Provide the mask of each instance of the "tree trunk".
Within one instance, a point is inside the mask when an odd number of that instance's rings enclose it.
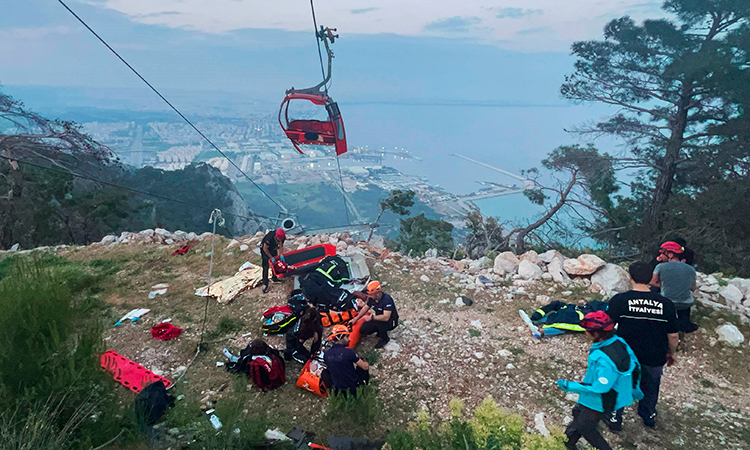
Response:
[[[658,222],[657,218],[671,196],[676,172],[684,142],[684,135],[687,127],[689,106],[688,106],[692,98],[692,89],[689,85],[690,81],[686,81],[682,88],[681,99],[677,106],[677,110],[675,115],[670,122],[671,135],[666,147],[664,158],[660,162],[659,167],[659,173],[655,182],[652,201],[647,212],[647,219],[653,223]]]

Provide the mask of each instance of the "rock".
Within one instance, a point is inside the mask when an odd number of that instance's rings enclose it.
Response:
[[[227,250],[228,249],[235,247],[235,246],[239,245],[239,241],[235,240],[237,239],[232,239],[227,246]]]
[[[199,239],[199,236],[194,232],[189,232],[188,234],[187,232],[186,239],[189,240],[195,240]]]
[[[20,245],[19,243],[15,243],[10,247],[10,251],[14,252],[19,250]]]
[[[542,274],[542,270],[538,265],[534,263],[529,260],[522,260],[518,267],[518,274],[524,279],[528,280],[541,278]]]
[[[340,241],[336,244],[337,252],[343,252],[347,250],[348,246],[348,244],[344,241]]]
[[[406,274],[410,273],[410,271],[408,267],[403,267],[402,270],[402,272]]]
[[[542,275],[542,280],[549,281],[553,280],[552,279],[552,275],[550,273],[546,272],[545,271]]]
[[[245,244],[241,244],[239,247],[240,251],[247,251],[249,248],[249,246]]]
[[[480,330],[482,329],[482,325],[480,321],[478,320],[474,320],[470,322],[470,326]]]
[[[719,290],[719,294],[727,301],[727,304],[741,304],[744,296],[741,290],[735,285],[729,284]]]
[[[555,258],[548,264],[547,268],[548,272],[551,276],[553,281],[557,283],[566,284],[570,281],[569,277],[567,273],[563,267],[563,259]]]
[[[438,256],[438,250],[434,248],[430,248],[432,249],[428,249],[425,253],[425,258],[428,259],[436,259]]]
[[[380,249],[384,249],[386,247],[385,245],[385,241],[383,237],[378,235],[373,235],[369,242],[369,245],[374,248]]]
[[[714,294],[719,293],[721,287],[717,284],[704,284],[699,287],[700,292],[703,292],[709,294]]]
[[[579,394],[573,393],[568,392],[567,394],[566,392],[565,398],[567,401],[576,402],[577,402],[579,398]]]
[[[410,359],[411,364],[412,363],[418,366],[423,366],[427,363],[424,360],[415,355]]]
[[[595,283],[599,285],[602,290],[609,291],[614,291],[619,293],[627,291],[631,288],[630,278],[628,272],[620,266],[613,264],[606,264],[604,267],[594,273],[591,278],[592,285]]]
[[[165,236],[171,236],[171,234],[168,230],[161,228],[156,228],[154,231],[156,235]],[[209,235],[212,233],[208,233]]]
[[[144,230],[143,230],[138,233],[139,235],[148,237],[152,237],[156,234],[155,233],[153,229],[146,229]]]
[[[430,282],[430,278],[426,275],[421,275],[420,280],[424,282]]]
[[[566,259],[561,253],[556,250],[548,250],[548,251],[539,255],[539,260],[544,263],[547,264],[551,263],[553,259],[558,259],[562,261]]]
[[[507,371],[508,370],[512,370],[516,368],[515,367],[512,363],[508,363],[506,366]]]
[[[530,250],[520,256],[519,259],[522,261],[528,261],[534,264],[539,264],[540,260],[539,256],[536,251],[532,250]]]
[[[458,307],[465,306],[469,306],[473,305],[473,300],[465,296],[459,296],[461,297],[457,297],[455,301],[455,305]]]
[[[394,356],[400,352],[401,348],[401,346],[397,343],[392,340],[389,343],[384,346],[384,350],[392,352]]]
[[[543,306],[547,304],[551,301],[551,297],[547,295],[537,295],[535,299],[536,304],[540,306]]]
[[[164,240],[164,243],[168,245],[170,245],[174,243],[174,240],[170,238],[168,238]]]
[[[173,370],[172,375],[174,378],[178,378],[183,375],[187,371],[187,367],[183,365],[180,366]]]
[[[568,259],[563,262],[563,268],[567,274],[576,276],[591,275],[606,264],[602,259],[594,255],[588,254],[584,254],[575,259]]]
[[[117,241],[117,237],[113,235],[106,235],[101,241],[101,243],[107,245],[115,243]]]
[[[474,355],[477,359],[481,359],[480,360],[484,358],[484,353],[482,352],[475,352]]]
[[[508,350],[504,349],[502,349],[498,351],[497,354],[502,357],[510,357],[512,354],[513,353]]]
[[[726,323],[719,326],[715,330],[719,337],[718,340],[722,342],[725,342],[732,346],[737,347],[745,340],[744,336],[739,330],[736,326],[730,323]]]
[[[745,299],[750,299],[750,279],[735,278],[728,281],[728,284],[735,286],[741,291]]]
[[[518,268],[520,261],[512,252],[507,251],[499,254],[494,260],[493,271],[497,274],[503,276],[506,274],[514,274]]]

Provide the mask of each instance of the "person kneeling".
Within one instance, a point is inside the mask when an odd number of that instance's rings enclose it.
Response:
[[[625,341],[614,335],[614,322],[604,311],[588,313],[579,323],[585,330],[586,337],[593,342],[588,359],[588,369],[581,383],[561,379],[556,383],[563,391],[579,394],[579,400],[572,412],[573,420],[565,431],[568,440],[565,447],[572,450],[576,448],[577,441],[583,436],[590,445],[599,450],[613,450],[598,430],[598,423],[604,416],[644,398],[639,386],[640,378],[640,366],[633,352]]]
[[[285,335],[287,348],[283,355],[287,361],[293,359],[300,364],[304,364],[311,356],[316,354],[320,348],[323,330],[318,310],[314,307],[308,305],[298,321]],[[309,351],[305,348],[304,343],[311,339],[311,345]]]
[[[329,339],[334,342],[331,348],[324,352],[324,361],[330,376],[333,390],[340,393],[350,394],[356,397],[356,390],[359,386],[368,384],[369,380],[369,364],[363,359],[358,356],[354,350],[347,348],[349,344],[349,332],[344,332],[332,335]]]
[[[350,325],[356,323],[359,319],[364,317],[365,322],[362,326],[360,332],[362,336],[377,333],[379,340],[374,348],[383,348],[389,341],[388,332],[397,327],[399,317],[392,297],[382,291],[381,284],[377,281],[371,281],[362,292],[366,303],[364,307],[360,309],[356,317],[349,322]],[[369,310],[373,310],[373,315],[368,315]]]

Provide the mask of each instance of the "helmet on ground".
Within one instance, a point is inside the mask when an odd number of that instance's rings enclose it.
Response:
[[[347,326],[342,324],[332,326],[331,333],[329,337],[330,340],[337,341],[346,336],[349,336],[351,333]]]
[[[580,322],[581,327],[587,330],[594,330],[613,331],[615,324],[606,312],[602,311],[597,311],[586,314]]]
[[[660,250],[665,251],[673,252],[674,253],[679,254],[683,253],[685,249],[684,248],[683,246],[673,241],[669,241],[664,243],[660,246]]]
[[[379,281],[371,281],[371,282],[367,284],[366,288],[364,290],[365,293],[370,294],[381,291],[383,290]]]
[[[286,233],[284,229],[280,228],[276,230],[275,235],[277,239],[281,241],[285,241],[286,239]]]

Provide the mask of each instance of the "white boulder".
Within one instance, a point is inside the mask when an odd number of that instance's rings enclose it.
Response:
[[[729,284],[719,290],[719,294],[726,300],[727,304],[741,304],[744,296],[741,290],[735,285]]]
[[[628,272],[620,266],[613,264],[606,264],[605,266],[593,274],[591,278],[592,284],[596,283],[603,289],[606,291],[625,292],[631,288],[630,278]]]
[[[514,274],[519,267],[520,261],[512,252],[507,251],[499,254],[494,261],[493,271],[497,274],[503,276],[506,274]]]
[[[117,241],[117,237],[113,235],[106,235],[101,241],[101,243],[107,245],[115,243]]]
[[[534,263],[529,260],[522,260],[519,265],[518,269],[518,273],[521,278],[528,280],[541,278],[542,274],[542,270],[538,265]]]
[[[558,259],[562,261],[566,259],[565,256],[556,250],[548,250],[548,251],[539,255],[539,260],[544,263],[547,264],[551,263],[553,259]]]
[[[558,258],[553,258],[550,262],[547,267],[548,272],[556,283],[567,284],[570,280],[569,276],[563,267],[563,260]]]
[[[530,250],[520,256],[519,259],[522,261],[526,260],[535,264],[539,264],[540,260],[539,256],[536,251],[532,250]]]
[[[750,279],[735,278],[728,281],[728,284],[735,286],[742,292],[744,298],[746,299],[750,298]]]
[[[434,259],[438,257],[438,250],[435,248],[430,248],[432,249],[428,249],[425,253],[425,258],[428,259]]]
[[[570,275],[578,276],[591,275],[606,264],[601,258],[591,254],[584,254],[575,259],[568,259],[563,262],[563,267],[566,273]]]
[[[745,340],[744,336],[739,330],[736,326],[730,323],[726,323],[716,328],[716,332],[719,336],[718,340],[727,343],[732,346],[737,347]]]

